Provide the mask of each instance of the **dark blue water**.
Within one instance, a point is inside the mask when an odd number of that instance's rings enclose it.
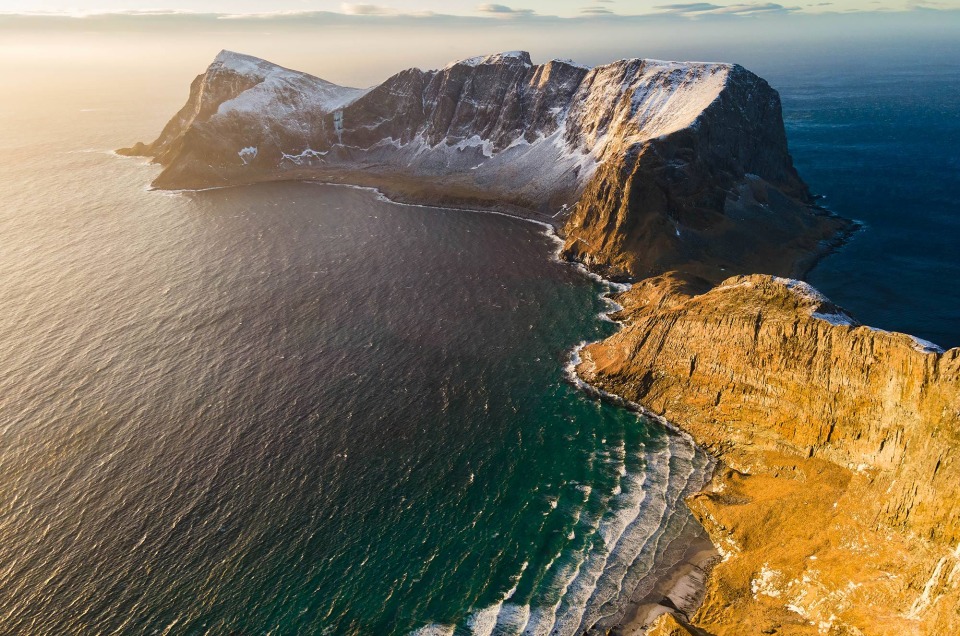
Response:
[[[946,347],[960,346],[960,57],[943,56],[927,58],[895,56],[802,64],[787,72],[771,72],[770,82],[781,92],[790,147],[798,169],[814,193],[826,196],[822,203],[839,214],[865,222],[865,226],[848,245],[824,260],[809,276],[810,282],[863,322],[887,330],[908,332]]]

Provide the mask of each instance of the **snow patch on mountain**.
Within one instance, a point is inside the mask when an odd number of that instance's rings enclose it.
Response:
[[[234,112],[259,113],[275,117],[286,117],[302,110],[329,112],[342,108],[368,93],[370,89],[359,89],[339,86],[308,74],[291,70],[254,57],[223,50],[215,59],[208,70],[208,74],[213,75],[226,71],[258,80],[257,84],[231,99],[221,103],[216,113],[222,116]]]
[[[475,67],[483,65],[509,63],[518,61],[528,67],[532,66],[532,61],[528,52],[524,51],[511,51],[483,56],[478,56],[451,62],[443,70],[447,70],[455,66],[460,65]]]

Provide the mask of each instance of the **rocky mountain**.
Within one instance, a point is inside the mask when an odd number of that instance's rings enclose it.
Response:
[[[804,634],[960,634],[960,464],[955,460],[960,443],[960,349],[945,351],[924,340],[863,326],[802,281],[757,275],[733,277],[715,286],[668,274],[646,280],[619,297],[625,328],[605,341],[584,348],[579,373],[590,384],[639,403],[683,428],[728,466],[715,479],[713,487],[689,503],[726,558],[714,571],[708,598],[694,621],[715,636],[751,633]]]
[[[151,156],[165,168],[153,185],[161,189],[202,188],[275,179],[321,179],[376,186],[398,199],[439,205],[488,207],[536,217],[562,227],[568,255],[616,277],[642,277],[671,269],[682,269],[715,280],[760,269],[783,275],[798,274],[852,226],[814,205],[788,154],[778,95],[765,81],[737,65],[629,59],[590,69],[561,59],[534,66],[528,53],[512,52],[457,61],[439,70],[408,69],[367,90],[346,88],[251,57],[225,51],[193,82],[187,103],[152,144],[139,144],[120,153]]]
[[[535,66],[527,53],[515,52],[462,60],[437,70],[408,69],[367,90],[345,88],[250,57],[224,51],[193,84],[187,103],[153,143],[120,152],[151,157],[163,166],[157,188],[198,188],[281,179],[315,179],[376,186],[397,199],[440,205],[496,208],[551,222],[565,239],[565,254],[611,276],[645,280],[619,296],[621,331],[584,349],[578,374],[598,389],[626,398],[680,426],[721,459],[721,468],[708,489],[688,502],[725,558],[710,576],[705,602],[695,616],[663,615],[653,634],[903,635],[960,633],[960,413],[960,350],[943,351],[930,343],[864,326],[797,279],[854,226],[816,206],[789,157],[778,95],[766,82],[738,65],[625,60],[589,69],[561,59]]]

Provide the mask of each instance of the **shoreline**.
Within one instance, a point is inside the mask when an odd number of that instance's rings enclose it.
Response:
[[[810,288],[782,278],[760,275],[735,277],[706,292],[676,276],[666,275],[638,284],[622,301],[631,321],[611,338],[584,351],[578,370],[604,393],[620,392],[679,423],[720,462],[709,484],[686,501],[723,556],[706,579],[708,592],[696,613],[658,619],[652,632],[660,636],[707,632],[723,636],[751,633],[859,633],[883,635],[955,633],[960,562],[955,507],[934,504],[953,501],[957,470],[938,458],[950,456],[958,428],[952,422],[960,389],[960,349],[933,351],[917,348],[912,337],[822,318],[843,312]],[[625,633],[637,635],[645,620],[638,615]],[[897,395],[897,405],[884,401],[888,395]]]
[[[664,613],[679,611],[686,617],[693,616],[706,595],[706,583],[711,567],[720,557],[720,553],[708,537],[706,530],[690,512],[693,532],[684,538],[682,557],[665,568],[654,567],[644,580],[655,579],[649,591],[637,598],[633,593],[621,609],[624,619],[609,633],[624,636],[642,636],[655,618]],[[377,187],[309,179],[289,179],[290,183],[302,183],[359,190],[370,192],[380,201],[402,206],[479,214],[491,214],[518,221],[534,224],[544,229],[545,236],[556,243],[556,249],[551,255],[551,260],[573,267],[579,274],[606,288],[598,296],[608,304],[608,310],[600,312],[600,318],[621,325],[612,315],[624,309],[610,296],[630,290],[630,284],[612,281],[591,270],[581,262],[561,258],[564,242],[557,232],[558,227],[548,222],[492,209],[465,208],[407,202],[394,200]],[[658,423],[671,434],[680,436],[711,458],[711,464],[703,486],[692,493],[699,494],[712,482],[719,463],[714,455],[696,443],[691,436],[680,428],[640,405],[590,385],[576,374],[580,350],[591,343],[584,341],[574,347],[563,370],[567,380],[587,396],[607,402]],[[149,190],[163,196],[177,195],[259,185],[253,184],[233,184],[208,188],[171,190],[155,188]]]
[[[684,499],[682,505],[687,506],[692,526],[690,535],[684,537],[682,558],[661,569],[654,567],[644,580],[655,578],[651,590],[638,597],[632,592],[628,601],[620,608],[624,617],[609,633],[613,636],[643,636],[661,614],[679,612],[687,622],[702,605],[707,593],[707,582],[713,567],[721,558],[719,547],[710,540],[707,530],[696,518]],[[608,304],[608,311],[602,311],[599,316],[617,325],[619,330],[623,323],[611,317],[624,308],[610,297],[614,294],[629,291],[631,285],[610,280],[595,272],[579,261],[562,259],[563,242],[555,226],[549,223],[496,210],[459,208],[395,201],[377,187],[307,180],[296,180],[300,182],[361,190],[374,193],[378,199],[395,205],[480,214],[492,214],[537,225],[545,229],[545,235],[558,245],[552,257],[557,262],[572,267],[588,279],[606,287],[598,296]],[[590,343],[584,341],[574,347],[563,370],[569,382],[586,395],[607,402],[658,423],[670,434],[678,435],[709,457],[711,462],[702,486],[691,493],[690,497],[704,493],[714,481],[721,466],[721,460],[696,442],[689,433],[639,404],[590,385],[577,374],[576,369],[579,362],[579,351]],[[585,633],[593,634],[592,628]]]
[[[696,442],[688,432],[640,404],[604,390],[589,383],[578,374],[577,369],[581,363],[580,350],[593,343],[582,342],[573,349],[565,371],[569,382],[594,399],[606,402],[658,423],[669,433],[683,438],[711,459],[711,465],[701,486],[681,501],[688,509],[693,527],[692,533],[686,537],[683,556],[668,567],[649,576],[656,577],[653,588],[638,597],[633,592],[623,608],[623,618],[613,627],[606,632],[612,636],[644,636],[657,618],[663,614],[679,615],[688,623],[702,605],[707,595],[707,583],[714,567],[722,558],[721,547],[710,540],[707,529],[701,524],[687,504],[687,500],[710,492],[724,466],[721,458]],[[595,636],[591,629],[586,635]]]
[[[644,636],[662,614],[678,614],[688,623],[702,604],[706,595],[706,585],[714,566],[722,559],[720,554],[704,532],[704,536],[694,538],[681,559],[670,570],[666,571],[657,584],[645,597],[629,600],[624,620],[610,631],[611,636]],[[702,531],[702,526],[697,525]]]

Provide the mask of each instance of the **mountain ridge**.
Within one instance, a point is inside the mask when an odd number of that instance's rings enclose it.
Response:
[[[166,189],[194,189],[281,179],[313,179],[377,186],[399,201],[449,206],[499,209],[549,222],[565,236],[565,254],[615,278],[635,279],[677,268],[718,281],[730,274],[755,272],[759,259],[741,247],[746,232],[772,274],[797,275],[854,226],[815,206],[788,153],[778,94],[762,79],[736,64],[625,59],[590,68],[557,59],[536,66],[525,51],[508,52],[455,61],[438,70],[407,69],[368,89],[346,88],[248,56],[225,51],[193,82],[187,102],[154,142],[118,151],[123,154],[149,156],[164,167],[153,186]]]

